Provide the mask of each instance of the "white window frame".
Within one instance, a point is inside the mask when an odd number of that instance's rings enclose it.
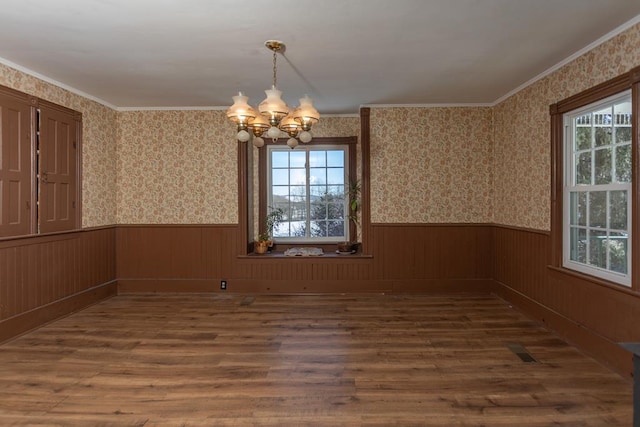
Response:
[[[343,241],[349,241],[350,235],[349,229],[350,224],[349,211],[349,200],[348,196],[350,167],[349,158],[349,147],[345,144],[319,144],[317,145],[300,145],[294,149],[297,151],[305,151],[308,160],[309,153],[313,151],[325,151],[329,150],[342,151],[344,155],[344,174],[345,196],[343,209],[344,215],[343,236],[318,237],[313,237],[309,236],[305,237],[300,236],[284,237],[280,237],[274,236],[274,242],[286,243],[333,243]],[[266,154],[267,162],[267,205],[271,207],[274,206],[272,186],[273,171],[271,163],[271,153],[274,151],[292,151],[287,146],[275,145],[268,145]],[[310,188],[309,176],[310,170],[308,162],[305,164],[306,176],[306,187],[308,197]],[[310,197],[307,198],[306,202],[307,216],[307,232],[309,229]]]
[[[574,183],[576,175],[575,169],[576,167],[574,145],[575,125],[575,118],[625,101],[631,102],[631,91],[626,91],[566,113],[563,115],[564,135],[563,141],[564,145],[564,163],[563,204],[563,267],[610,281],[627,287],[631,287],[632,267],[632,200],[633,196],[631,179],[628,183],[617,183],[589,185],[578,184]],[[627,191],[627,273],[625,274],[579,262],[571,259],[571,226],[570,222],[571,208],[571,193],[578,191],[590,192],[601,191],[621,191]],[[616,231],[608,228],[597,228],[597,230],[606,232]],[[590,226],[587,218],[585,229],[595,229]],[[607,201],[607,217],[608,219],[610,206]],[[596,166],[592,165],[592,175]],[[589,258],[589,253],[587,248],[587,261]],[[589,150],[596,151],[592,146]]]

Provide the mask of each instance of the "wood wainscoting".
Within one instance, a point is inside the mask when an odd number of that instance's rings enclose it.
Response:
[[[119,292],[220,292],[220,280],[227,280],[227,292],[280,293],[315,293],[402,292],[421,293],[444,292],[489,292],[493,290],[493,226],[480,224],[405,224],[383,225],[372,225],[370,243],[371,253],[358,256],[293,257],[251,256],[237,255],[236,246],[238,227],[234,225],[199,225],[177,226],[161,225],[119,226],[117,232],[117,272]]]
[[[640,294],[623,287],[589,279],[583,275],[569,273],[565,270],[549,266],[551,243],[549,233],[539,231],[495,226],[495,279],[498,283],[497,294],[534,318],[540,321],[578,347],[615,370],[626,375],[632,375],[632,355],[617,344],[621,342],[640,342],[640,328],[637,323],[640,316]]]
[[[96,302],[116,294],[115,269],[115,227],[109,227],[39,236],[33,236],[0,241],[0,342],[15,336]]]

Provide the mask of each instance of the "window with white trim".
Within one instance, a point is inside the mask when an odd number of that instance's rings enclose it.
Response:
[[[319,145],[299,146],[294,150],[280,144],[267,147],[267,197],[269,210],[280,208],[284,213],[284,219],[278,223],[274,229],[274,239],[279,242],[332,242],[349,240],[348,194],[349,160],[349,148],[345,145]]]
[[[631,286],[631,240],[632,120],[631,92],[628,91],[564,114],[564,149],[565,171],[563,195],[563,266],[575,270],[627,286]]]

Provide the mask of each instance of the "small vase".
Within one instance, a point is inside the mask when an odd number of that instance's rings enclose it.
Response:
[[[254,243],[254,252],[257,254],[263,254],[267,253],[269,247],[267,241],[259,241]]]

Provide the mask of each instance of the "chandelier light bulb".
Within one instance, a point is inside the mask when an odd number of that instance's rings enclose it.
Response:
[[[274,126],[272,126],[267,132],[267,136],[273,140],[275,141],[276,140],[280,137],[281,132],[279,131],[281,130]]]
[[[287,144],[291,149],[295,148],[298,144],[298,142],[296,138],[295,138],[292,137],[287,140]]]
[[[240,130],[237,135],[237,139],[242,142],[246,142],[249,141],[250,137],[250,133],[245,130]]]
[[[301,142],[306,143],[310,142],[312,139],[312,134],[308,131],[303,131],[299,133],[299,138]]]

